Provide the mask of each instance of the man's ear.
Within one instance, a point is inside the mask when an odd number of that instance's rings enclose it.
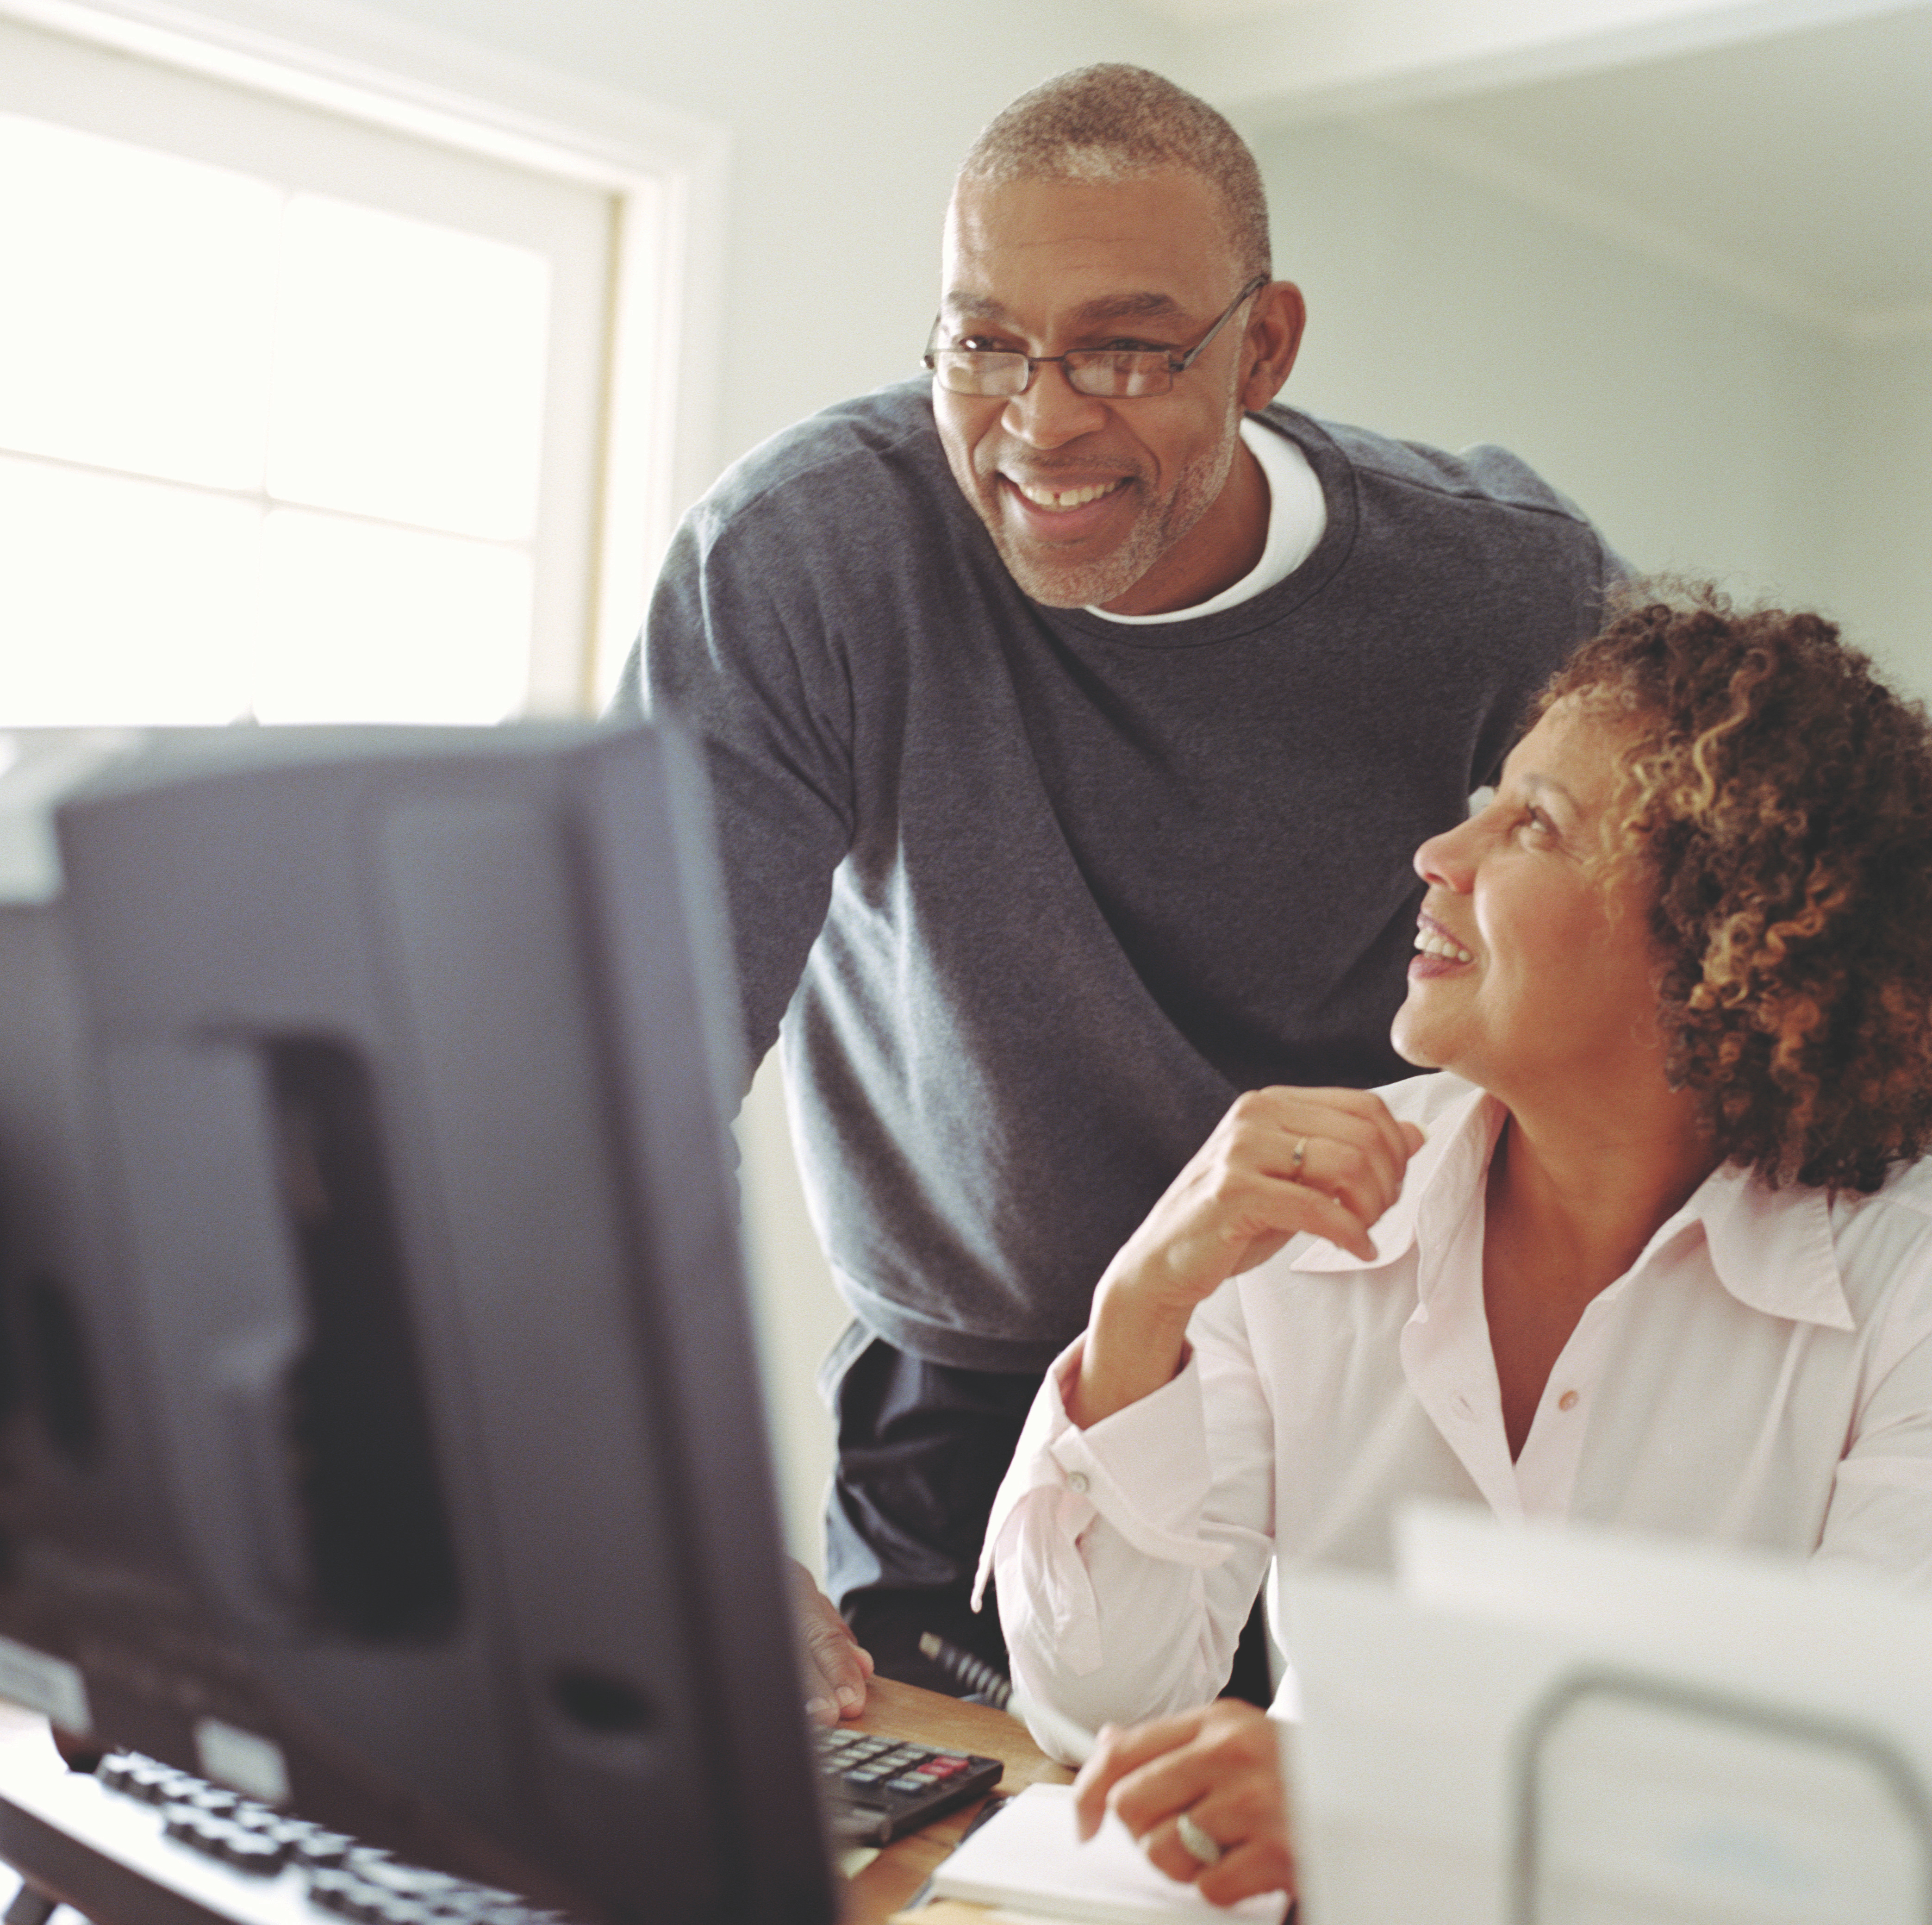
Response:
[[[1272,401],[1287,379],[1298,353],[1306,324],[1306,306],[1300,289],[1291,281],[1274,281],[1258,294],[1244,337],[1244,353],[1254,356],[1244,383],[1240,399],[1244,411],[1257,411]]]

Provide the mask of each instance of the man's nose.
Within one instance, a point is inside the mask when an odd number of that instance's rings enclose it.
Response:
[[[1028,389],[1007,401],[1001,419],[1006,432],[1036,448],[1055,448],[1100,428],[1106,422],[1106,406],[1096,398],[1081,394],[1071,386],[1064,365],[1057,362],[1036,367]]]

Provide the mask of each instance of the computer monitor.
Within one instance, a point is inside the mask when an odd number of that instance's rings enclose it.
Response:
[[[836,1910],[794,1653],[742,1273],[727,1119],[742,1083],[736,1003],[696,758],[670,733],[562,724],[479,730],[242,728],[110,737],[13,736],[0,812],[0,1686],[85,1740],[141,1750],[437,1866],[590,1918],[818,1921]]]

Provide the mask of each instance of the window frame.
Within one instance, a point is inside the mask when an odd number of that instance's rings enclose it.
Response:
[[[191,12],[162,0],[0,0],[0,17],[586,187],[610,196],[614,212],[601,444],[597,458],[586,631],[572,651],[532,647],[527,707],[530,713],[591,713],[603,707],[635,634],[650,587],[682,507],[708,486],[715,467],[728,138],[722,127],[618,89],[590,84],[452,37],[325,0],[301,0],[268,16],[251,0],[222,0],[220,14]]]

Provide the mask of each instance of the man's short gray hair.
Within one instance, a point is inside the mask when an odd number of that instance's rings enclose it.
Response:
[[[1098,185],[1171,169],[1196,172],[1217,188],[1226,208],[1229,237],[1241,278],[1271,273],[1271,257],[1266,200],[1259,171],[1250,150],[1225,117],[1208,104],[1149,70],[1124,64],[1102,64],[1076,70],[1050,80],[1015,100],[982,130],[960,167],[959,181],[991,185],[1030,178]]]

